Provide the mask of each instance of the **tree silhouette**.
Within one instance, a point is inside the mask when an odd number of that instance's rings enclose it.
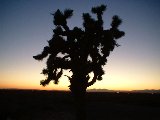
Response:
[[[75,99],[77,106],[77,120],[86,120],[85,113],[85,96],[87,87],[92,85],[98,80],[102,80],[102,76],[104,73],[103,66],[107,63],[107,58],[111,52],[116,47],[114,46],[119,46],[117,39],[121,38],[125,33],[117,28],[122,23],[121,19],[117,16],[113,16],[111,26],[112,27],[106,30],[103,27],[103,21],[102,16],[106,8],[105,4],[100,6],[94,7],[90,11],[98,17],[96,19],[92,18],[89,13],[83,13],[83,28],[75,27],[71,30],[67,25],[67,21],[73,14],[73,10],[67,9],[63,12],[58,9],[53,15],[53,21],[55,28],[53,31],[53,35],[52,39],[48,41],[48,46],[44,47],[42,53],[35,56],[32,56],[37,60],[42,60],[47,57],[48,57],[46,64],[46,68],[42,70],[42,73],[47,76],[46,79],[41,81],[41,85],[45,86],[51,82],[49,81],[54,81],[55,84],[58,84],[59,79],[62,75],[64,70],[69,70],[72,72],[72,76],[67,76],[70,82],[70,86],[69,87]],[[90,77],[89,73],[93,73],[94,75],[90,81]]]

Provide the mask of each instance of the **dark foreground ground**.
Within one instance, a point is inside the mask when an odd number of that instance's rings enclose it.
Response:
[[[44,91],[21,90],[0,90],[0,120],[73,120],[75,119],[74,104],[73,100],[69,92]],[[93,93],[87,93],[87,115],[88,120],[160,120],[160,94],[156,94],[130,93],[131,94],[125,93],[95,93],[91,92]]]

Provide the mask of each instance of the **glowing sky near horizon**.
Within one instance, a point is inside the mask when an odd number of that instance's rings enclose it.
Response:
[[[75,26],[82,27],[82,13],[86,12],[90,12],[91,7],[103,4],[107,4],[107,10],[104,14],[104,28],[108,30],[113,15],[119,15],[123,22],[119,29],[125,31],[126,35],[119,40],[120,47],[116,48],[109,56],[107,65],[104,67],[106,73],[103,77],[103,80],[95,83],[96,84],[89,88],[103,88],[117,90],[153,89],[160,89],[160,13],[160,0],[84,0],[86,1],[78,0],[0,0],[0,88],[13,88],[36,89],[50,89],[67,90],[69,83],[66,76],[61,78],[59,85],[55,85],[51,82],[49,86],[44,87],[40,86],[40,80],[45,78],[40,72],[45,66],[45,59],[43,62],[39,62],[33,59],[32,56],[40,53],[45,45],[47,45],[47,40],[51,39],[54,26],[52,23],[53,17],[49,14],[59,9],[63,10],[66,8],[70,8],[74,10],[74,16],[68,21],[68,25],[72,28]],[[68,72],[64,73],[68,75]]]

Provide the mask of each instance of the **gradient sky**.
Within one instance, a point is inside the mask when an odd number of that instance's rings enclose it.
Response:
[[[59,85],[55,85],[51,82],[49,86],[43,87],[40,86],[40,80],[45,78],[40,72],[45,66],[45,60],[42,62],[38,62],[31,57],[40,53],[45,45],[47,45],[47,40],[51,39],[54,26],[52,23],[53,17],[49,14],[59,9],[63,10],[66,8],[70,8],[74,10],[74,16],[67,22],[72,29],[75,26],[82,27],[82,19],[81,17],[83,12],[90,12],[91,7],[103,4],[107,4],[107,10],[104,14],[104,26],[107,30],[110,26],[112,15],[118,15],[124,20],[120,28],[120,29],[126,32],[126,36],[119,40],[120,47],[116,48],[111,54],[108,59],[108,63],[105,67],[106,74],[103,76],[103,80],[95,83],[96,84],[89,88],[103,88],[117,90],[153,89],[160,89],[160,0],[0,0],[0,88],[8,88],[43,89],[55,89],[64,90],[68,89],[69,81],[68,83],[67,77],[62,77],[60,81]],[[64,73],[68,75],[68,72]]]

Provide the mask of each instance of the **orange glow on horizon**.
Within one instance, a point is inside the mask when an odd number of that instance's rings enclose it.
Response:
[[[110,60],[104,68],[107,74],[103,75],[103,79],[102,81],[98,81],[92,86],[87,89],[100,89],[119,90],[134,90],[153,89],[160,89],[160,83],[156,82],[160,79],[159,76],[159,72],[151,72],[154,70],[150,69],[145,68],[147,69],[143,70],[145,67],[142,66],[137,68],[136,69],[135,65],[125,63],[127,64],[125,66],[119,63],[115,64],[115,60]],[[14,69],[9,71],[7,70],[2,71],[0,75],[1,82],[0,84],[0,88],[10,88],[27,89],[31,89],[50,90],[69,90],[69,86],[70,84],[68,79],[66,76],[62,76],[58,85],[53,84],[52,80],[49,85],[44,87],[40,85],[40,80],[44,79],[46,78],[42,74],[38,74],[40,73],[43,66],[40,62],[39,64],[36,64],[34,69],[30,70],[30,67],[26,66],[22,66],[25,68],[17,68],[15,71]],[[68,75],[72,74],[67,71],[63,73],[65,74],[63,75]],[[91,79],[93,77],[92,73],[91,75]],[[24,70],[24,71],[21,70],[25,69]]]

